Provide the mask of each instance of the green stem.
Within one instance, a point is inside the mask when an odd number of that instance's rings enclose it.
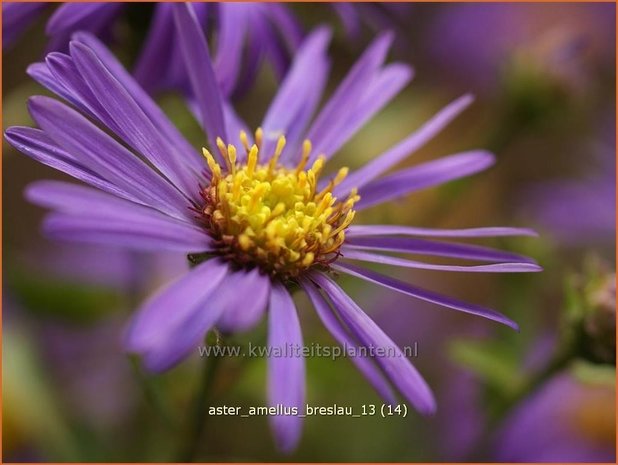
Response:
[[[137,358],[133,357],[130,357],[131,365],[140,386],[144,394],[147,403],[158,415],[164,425],[170,430],[174,430],[176,425],[168,407],[161,392],[160,387],[152,377],[147,375],[140,367]]]
[[[198,445],[205,426],[205,422],[210,401],[215,378],[220,364],[220,356],[205,357],[201,377],[198,384],[198,390],[195,396],[186,432],[177,457],[177,462],[193,462],[198,451]],[[222,342],[217,333],[217,344],[221,346]]]

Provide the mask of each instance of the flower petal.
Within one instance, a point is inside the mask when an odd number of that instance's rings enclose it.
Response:
[[[313,144],[314,149],[312,159],[316,159],[318,154],[331,153],[325,149],[325,144],[332,135],[340,132],[341,128],[360,99],[382,64],[390,47],[393,38],[391,33],[384,33],[374,40],[354,65],[321,110],[308,131],[307,137]]]
[[[281,351],[281,356],[270,356],[268,360],[268,397],[270,406],[275,407],[279,405],[289,408],[297,408],[300,413],[304,412],[305,392],[305,361],[302,354],[289,354],[287,348],[292,347],[302,348],[303,342],[297,311],[290,295],[283,285],[279,283],[274,283],[271,289],[268,328],[268,345],[271,351]],[[302,423],[302,419],[297,415],[276,415],[269,417],[277,445],[282,452],[289,453],[295,448],[300,438]]]
[[[116,58],[97,38],[90,34],[82,32],[78,32],[73,35],[73,40],[83,44],[93,50],[104,65],[130,94],[157,129],[169,143],[167,147],[169,157],[177,157],[182,164],[189,166],[196,172],[201,172],[205,165],[202,157],[180,132],[159,107]],[[164,6],[159,3],[159,7]]]
[[[245,36],[249,27],[249,21],[247,5],[239,3],[228,3],[224,2],[219,4],[219,21],[217,47],[214,63],[214,69],[221,89],[224,95],[230,95],[234,89],[238,80],[241,69],[245,42]]]
[[[89,113],[87,107],[78,99],[73,96],[70,90],[66,89],[51,72],[46,63],[40,62],[29,65],[26,70],[26,73],[37,82],[53,93],[59,96],[84,113]]]
[[[201,111],[202,123],[207,134],[211,147],[216,147],[216,140],[219,136],[226,142],[228,134],[225,127],[223,113],[223,100],[213,67],[206,41],[192,7],[188,4],[174,4],[174,16],[178,38],[185,63],[186,69],[192,85],[192,90]]]
[[[380,364],[385,373],[408,401],[422,414],[433,414],[436,408],[434,397],[425,381],[399,348],[344,291],[324,274],[312,272],[311,279],[322,288],[332,302],[344,322],[366,346],[380,348],[387,354],[382,357],[376,357],[376,361]]]
[[[417,150],[438,134],[457,116],[472,103],[473,99],[472,95],[464,95],[448,105],[406,138],[384,153],[366,164],[361,168],[353,172],[335,189],[334,194],[339,197],[346,194],[353,188],[360,188],[378,177]]]
[[[410,81],[413,77],[414,73],[410,66],[399,63],[394,63],[384,67],[372,80],[353,111],[348,111],[348,117],[345,123],[338,132],[332,133],[328,140],[324,142],[324,152],[329,159],[378,112],[396,96]]]
[[[194,223],[193,219],[184,218],[178,219],[165,214],[153,208],[131,202],[83,185],[51,180],[43,180],[33,182],[27,186],[25,193],[28,200],[38,205],[66,213],[94,216],[102,218],[113,218],[131,221],[140,217],[145,217],[164,220],[170,223],[188,226],[198,232],[203,232],[202,228]]]
[[[99,24],[98,19],[103,16],[108,17],[112,16],[117,13],[120,8],[125,6],[121,3],[95,2],[79,3],[65,2],[56,9],[49,19],[46,25],[46,33],[51,36],[61,34],[67,36],[72,32],[76,30],[92,30],[90,26]]]
[[[307,37],[298,51],[289,71],[272,102],[263,120],[262,127],[264,134],[263,152],[270,157],[274,151],[277,140],[283,134],[291,141],[295,141],[303,131],[309,119],[313,113],[319,101],[327,78],[329,65],[326,53],[326,49],[330,40],[330,29],[321,27]],[[285,152],[290,152],[289,148],[296,144],[291,143]],[[306,78],[311,75],[311,79]]]
[[[486,169],[495,162],[493,155],[484,151],[471,151],[448,156],[407,169],[402,170],[364,186],[360,191],[361,199],[355,206],[355,210],[360,210],[392,200],[415,191],[442,184],[452,180],[462,178]]]
[[[537,272],[543,269],[537,265],[528,262],[518,263],[497,263],[486,265],[442,265],[426,263],[397,257],[389,256],[356,250],[351,248],[341,247],[342,259],[347,259],[364,261],[402,267],[441,271],[470,272]]]
[[[176,38],[176,32],[171,3],[162,2],[156,4],[150,26],[133,71],[133,76],[143,89],[151,93],[174,87],[183,88],[183,78],[178,77],[185,71],[182,59]]]
[[[146,216],[131,215],[124,219],[109,218],[104,216],[98,216],[95,212],[89,215],[79,215],[56,213],[48,215],[43,221],[43,230],[47,236],[53,239],[67,240],[86,243],[94,243],[128,248],[135,250],[156,251],[167,250],[185,253],[194,253],[212,250],[210,238],[205,232],[200,231],[189,225],[173,221],[168,217],[157,218]]]
[[[2,42],[3,50],[11,46],[22,34],[25,30],[36,18],[49,3],[43,2],[30,2],[26,3],[18,2],[2,2]]]
[[[197,194],[196,186],[199,174],[192,171],[189,164],[181,162],[180,157],[175,153],[178,149],[170,145],[162,133],[153,123],[127,90],[104,65],[92,49],[80,42],[72,41],[70,45],[71,54],[82,76],[102,106],[114,121],[118,127],[122,128],[122,136],[134,149],[145,157],[165,176],[189,198],[194,198]]]
[[[346,263],[339,262],[330,266],[343,273],[351,275],[377,284],[384,287],[389,288],[416,298],[442,306],[483,317],[506,325],[518,331],[519,327],[516,323],[502,314],[493,310],[476,305],[467,303],[420,288],[413,286],[409,284],[364,268],[359,267]]]
[[[120,189],[74,159],[72,155],[58,147],[55,142],[42,131],[38,129],[27,127],[11,127],[6,130],[5,137],[10,144],[22,153],[43,164],[67,174],[75,178],[109,193],[136,202],[140,202],[134,196]]]
[[[228,266],[214,258],[201,264],[150,298],[140,309],[130,325],[125,342],[128,351],[144,355],[147,368],[153,371],[163,371],[171,367],[195,349],[208,330],[213,326],[223,310],[226,299],[238,297],[234,295],[223,295],[216,290],[229,272]]]
[[[414,227],[394,225],[360,225],[356,226],[352,225],[346,231],[346,238],[356,237],[379,236],[395,235],[414,236],[447,237],[462,238],[496,237],[507,236],[539,236],[536,232],[530,229],[524,228],[498,227],[471,228],[463,229],[439,229]]]
[[[468,244],[433,241],[422,239],[403,237],[354,237],[350,238],[346,238],[346,246],[356,248],[372,250],[377,250],[425,255],[449,257],[467,260],[476,260],[486,262],[513,262],[536,263],[533,259],[521,255],[482,246]]]
[[[121,145],[74,110],[56,100],[46,97],[34,96],[29,101],[29,110],[34,120],[53,140],[70,153],[84,165],[139,200],[167,213],[180,218],[187,217],[189,201],[168,182]]]
[[[241,271],[237,271],[222,283],[219,292],[233,294],[244,297],[237,304],[226,309],[217,323],[217,327],[223,332],[227,332],[231,333],[236,332],[245,331],[251,328],[260,321],[264,313],[269,298],[271,283],[269,278],[261,273],[257,267],[249,272]]]
[[[301,285],[309,297],[319,317],[326,328],[337,341],[344,347],[359,347],[359,345],[345,330],[334,314],[328,303],[321,295],[313,283],[309,280],[302,280]],[[389,384],[376,366],[371,361],[366,358],[353,354],[350,359],[386,402],[392,405],[396,404],[396,398]]]

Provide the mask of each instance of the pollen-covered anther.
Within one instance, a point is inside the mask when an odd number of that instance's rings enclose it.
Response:
[[[240,266],[257,266],[271,274],[286,278],[293,277],[314,264],[328,264],[336,255],[345,238],[345,230],[354,218],[354,205],[360,198],[354,189],[347,198],[340,201],[334,197],[332,191],[347,176],[348,168],[342,168],[324,188],[317,192],[318,180],[324,166],[325,158],[319,155],[307,170],[312,148],[310,141],[304,141],[299,163],[294,167],[284,167],[280,161],[285,148],[286,140],[284,136],[280,137],[273,152],[262,158],[262,132],[259,128],[255,134],[255,144],[251,144],[245,131],[240,134],[243,156],[237,153],[237,148],[218,139],[217,147],[226,164],[223,168],[208,150],[202,149],[212,175],[210,184],[202,193],[206,202],[202,211],[208,230],[218,246],[221,255]]]

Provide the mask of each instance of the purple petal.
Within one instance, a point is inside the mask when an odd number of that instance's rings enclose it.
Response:
[[[249,27],[249,20],[247,6],[241,3],[224,3],[219,3],[219,23],[217,41],[217,50],[215,54],[214,69],[223,94],[230,95],[234,89],[238,80],[242,64],[245,41],[245,35]]]
[[[431,414],[435,412],[436,407],[433,394],[421,376],[399,348],[347,294],[331,280],[322,273],[311,273],[311,279],[322,288],[333,303],[343,321],[352,330],[365,346],[371,347],[382,348],[387,355],[380,357],[376,357],[376,360],[393,383],[410,403],[422,414]]]
[[[175,30],[171,3],[157,3],[152,17],[150,26],[133,71],[133,76],[143,89],[149,92],[154,92],[173,85],[170,77],[173,73],[171,69],[171,62],[176,58],[177,44],[175,40]]]
[[[225,142],[228,137],[224,123],[222,97],[212,64],[206,41],[192,7],[188,4],[174,4],[174,16],[178,38],[184,58],[186,67],[192,86],[193,93],[201,109],[202,123],[212,147],[216,146],[216,138],[221,137]]]
[[[284,135],[291,140],[295,140],[304,129],[320,99],[328,72],[328,62],[326,51],[331,35],[329,30],[325,28],[319,28],[303,41],[303,44],[297,52],[291,68],[271,104],[265,116],[262,126],[264,133],[264,142],[263,151],[270,157],[274,150],[276,142],[280,135]],[[306,78],[311,75],[311,79]]]
[[[269,405],[273,407],[280,405],[289,408],[297,408],[300,413],[304,412],[305,390],[305,361],[302,355],[303,341],[297,311],[290,295],[283,285],[279,283],[274,283],[271,289],[268,326],[268,346],[275,351],[282,351],[281,356],[270,356],[268,360],[268,393]],[[295,448],[300,438],[302,425],[302,419],[296,415],[277,415],[269,417],[277,445],[282,452],[289,453]],[[287,347],[296,347],[301,350],[301,354],[288,353]]]
[[[201,252],[212,250],[209,236],[204,232],[198,230],[187,224],[173,222],[171,218],[167,217],[156,218],[145,215],[130,214],[121,219],[105,217],[94,212],[88,215],[84,214],[78,215],[59,213],[47,215],[43,223],[43,232],[52,239],[117,246],[135,250],[153,251],[170,250],[184,253]]]
[[[345,123],[337,133],[332,133],[330,138],[324,142],[324,153],[330,158],[359,130],[378,112],[396,96],[410,81],[413,77],[414,73],[411,67],[399,63],[395,63],[384,67],[374,78],[353,111],[349,111],[349,116]]]
[[[349,39],[356,40],[358,39],[361,31],[361,22],[359,12],[357,9],[357,5],[345,2],[330,3],[335,12],[339,17],[344,28],[345,32]]]
[[[346,263],[339,262],[331,266],[336,270],[377,284],[428,302],[449,308],[483,317],[506,325],[518,331],[519,327],[516,323],[502,314],[493,310],[476,305],[467,303],[423,289],[375,272],[370,270],[359,267]]]
[[[70,153],[85,166],[139,200],[143,203],[180,218],[186,218],[189,213],[187,207],[191,205],[175,188],[133,154],[78,113],[60,102],[47,97],[32,97],[29,101],[29,110],[34,120],[57,144]]]
[[[151,162],[164,175],[174,183],[188,198],[195,198],[197,194],[198,173],[191,172],[188,164],[182,163],[178,156],[173,153],[178,149],[171,147],[161,132],[123,86],[106,67],[91,48],[79,42],[73,41],[70,46],[71,54],[81,74],[103,107],[115,122],[117,126],[123,129],[122,134],[124,139]]]
[[[52,180],[43,180],[30,183],[25,191],[27,199],[38,205],[67,213],[89,215],[94,215],[101,218],[111,218],[132,221],[140,217],[145,217],[164,220],[172,224],[177,224],[191,227],[194,231],[203,232],[202,228],[194,223],[194,219],[177,219],[169,216],[155,209],[137,204],[82,185]]]
[[[472,103],[473,99],[472,95],[464,95],[448,105],[444,108],[417,130],[402,141],[358,170],[351,173],[333,192],[337,196],[345,195],[353,188],[360,188],[378,177],[392,167],[406,158],[412,153],[420,148],[435,136],[466,108]]]
[[[20,2],[2,2],[2,43],[3,49],[10,47],[22,34],[26,28],[30,25],[48,4],[44,2],[30,2],[26,3]]]
[[[470,272],[535,272],[543,270],[538,265],[526,262],[520,263],[501,263],[485,265],[445,265],[431,264],[417,261],[356,250],[352,248],[341,247],[342,258],[383,264],[411,268],[441,271]]]
[[[259,322],[263,315],[269,298],[271,283],[268,277],[260,273],[259,269],[256,268],[248,272],[242,271],[236,272],[223,282],[219,292],[234,294],[243,297],[243,301],[239,304],[226,309],[217,323],[217,327],[222,331],[231,333],[245,331],[251,328]]]
[[[124,7],[124,3],[90,2],[76,3],[66,2],[59,6],[49,19],[46,26],[46,33],[51,36],[61,34],[67,36],[74,31],[79,30],[93,31],[92,25],[99,26],[99,21],[101,17],[109,18],[114,16],[120,9]],[[95,30],[100,29],[96,26]]]
[[[277,32],[281,34],[286,43],[288,50],[294,51],[301,45],[304,34],[302,25],[297,21],[294,15],[289,9],[287,5],[275,3],[271,3],[266,5],[260,3],[259,6],[263,7],[263,14],[268,15],[274,26]]]
[[[463,229],[443,229],[423,228],[393,225],[359,225],[357,226],[350,226],[346,231],[346,237],[373,236],[399,235],[414,236],[446,237],[465,238],[491,237],[514,236],[539,236],[536,232],[530,229],[524,228],[498,227],[473,228]]]
[[[238,97],[246,93],[254,82],[267,51],[271,46],[271,42],[275,41],[274,32],[266,22],[261,20],[263,16],[252,9],[249,21],[252,25],[248,32],[246,44],[247,49],[245,55],[242,72],[237,81],[234,91],[234,97]],[[283,68],[280,75],[276,70],[277,78],[284,75],[287,70],[289,62],[289,57],[282,51]],[[253,6],[262,6],[258,3]],[[232,132],[229,128],[227,132]],[[270,4],[266,6],[271,6],[274,4]]]
[[[93,50],[104,65],[125,88],[162,135],[168,142],[166,149],[169,155],[178,158],[182,163],[189,166],[196,172],[201,172],[204,168],[203,158],[187,140],[167,117],[160,108],[149,96],[108,49],[95,37],[90,34],[79,32],[73,35],[73,40],[81,43]]]
[[[392,34],[386,33],[376,38],[351,69],[320,112],[307,133],[307,138],[313,143],[314,149],[312,159],[325,152],[330,153],[325,146],[328,139],[339,132],[360,99],[382,64],[384,60],[392,42]]]
[[[535,261],[527,257],[487,247],[475,245],[459,243],[440,242],[406,237],[353,237],[347,239],[345,244],[349,247],[364,249],[417,254],[424,255],[449,257],[467,260],[476,260],[486,262],[525,262],[535,264]]]
[[[33,63],[26,68],[26,73],[37,82],[53,93],[59,96],[77,108],[86,113],[88,113],[86,106],[81,103],[79,99],[75,98],[69,90],[65,88],[51,72],[46,63]]]
[[[11,127],[5,132],[5,136],[8,142],[19,151],[39,162],[69,175],[75,178],[109,193],[128,200],[139,202],[139,200],[108,181],[101,178],[99,175],[75,160],[73,156],[56,145],[54,141],[50,138],[42,131],[38,129],[27,127]]]
[[[125,344],[128,351],[142,354],[145,358],[146,366],[153,371],[163,371],[174,365],[196,348],[206,333],[214,324],[219,317],[227,300],[236,296],[228,294],[224,295],[218,292],[218,287],[229,272],[228,265],[214,259],[201,264],[150,298],[142,307],[134,318],[128,331]]]
[[[317,312],[319,317],[326,328],[337,341],[340,344],[345,347],[358,348],[359,344],[348,334],[337,319],[329,305],[320,294],[314,284],[308,280],[304,280],[300,283],[312,302]],[[382,374],[372,362],[366,358],[358,356],[355,352],[350,352],[350,359],[386,402],[392,405],[396,404],[396,398],[389,384],[385,379]]]
[[[114,132],[123,136],[123,129],[119,127],[100,104],[90,88],[81,76],[72,58],[68,55],[56,52],[53,52],[47,55],[45,62],[47,69],[53,80],[53,86],[49,86],[47,81],[42,82],[43,85],[77,107],[81,111],[94,120],[98,120],[107,126]]]
[[[408,194],[412,192],[442,184],[452,180],[462,178],[486,169],[496,161],[491,153],[483,151],[470,151],[448,156],[407,169],[402,170],[364,186],[360,191],[361,199],[355,206],[355,210],[360,210],[389,201]]]

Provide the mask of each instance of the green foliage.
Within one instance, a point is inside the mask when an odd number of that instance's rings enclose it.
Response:
[[[37,317],[48,317],[61,319],[70,322],[81,324],[93,322],[128,305],[126,298],[119,290],[101,285],[74,282],[47,274],[43,275],[35,271],[17,268],[7,273],[7,279],[12,293],[24,309]]]

